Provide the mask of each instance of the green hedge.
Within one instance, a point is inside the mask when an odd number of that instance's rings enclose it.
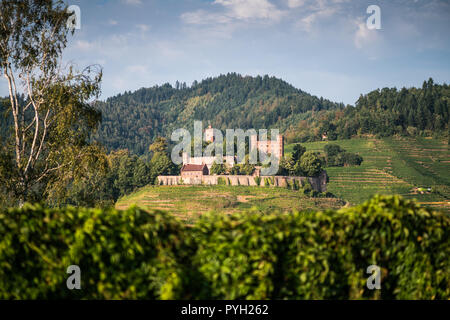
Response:
[[[135,208],[126,211],[68,208],[63,210],[45,209],[40,206],[25,205],[22,209],[12,209],[0,214],[0,299],[88,298],[93,299],[115,299],[160,298],[166,291],[173,292],[172,283],[180,280],[175,277],[180,274],[175,256],[184,243],[184,231],[176,221],[159,212],[151,214]],[[70,275],[66,273],[68,265],[79,265],[81,270],[81,282],[82,290],[67,290],[66,280]]]
[[[377,196],[360,206],[336,211],[279,213],[262,214],[256,209],[232,215],[208,214],[201,217],[191,228],[160,212],[149,213],[133,208],[126,211],[83,209],[45,209],[39,206],[26,205],[23,209],[11,209],[0,214],[0,298],[15,299],[32,298],[149,299],[450,299],[449,259],[450,255],[449,237],[450,217],[444,213],[432,212],[397,196]],[[81,267],[82,290],[71,290],[66,289],[66,267],[73,264]],[[382,271],[381,290],[369,290],[365,284],[369,276],[366,272],[368,265],[379,265]]]

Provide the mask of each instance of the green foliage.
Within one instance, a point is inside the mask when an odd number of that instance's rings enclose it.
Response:
[[[285,188],[290,189],[292,188],[292,185],[288,182],[290,181],[286,180]]]
[[[343,152],[345,152],[346,151],[339,146],[340,145],[334,144],[327,144],[326,146],[325,144],[324,150],[328,158],[329,157],[335,157],[339,154]]]
[[[301,188],[299,188],[299,191],[303,194],[307,196],[313,197],[317,195],[317,194],[314,189],[313,189],[311,184],[309,180],[308,179],[304,179],[306,180],[302,181]]]
[[[194,264],[205,278],[204,287],[208,295],[200,298],[227,299],[401,299],[446,299],[450,296],[448,267],[449,239],[446,230],[450,225],[449,216],[428,211],[398,197],[376,197],[361,206],[336,212],[331,211],[323,212],[261,215],[256,211],[235,215],[209,215],[202,217],[196,226],[198,246],[194,260]],[[379,265],[382,269],[382,291],[369,290],[366,285],[367,278],[366,269],[371,264]]]
[[[254,180],[257,186],[260,186],[261,182],[261,177],[257,176],[254,178]]]
[[[252,175],[255,169],[255,165],[249,164],[250,163],[247,163],[239,165],[238,164],[239,168],[239,174],[242,175]]]
[[[341,154],[340,157],[342,157],[342,161],[344,164],[345,165],[354,165],[359,166],[363,162],[363,158],[359,155],[354,153],[345,152]]]
[[[450,238],[447,231],[450,227],[450,216],[430,211],[398,196],[377,196],[360,206],[336,211],[315,212],[269,213],[263,215],[256,209],[231,215],[209,213],[203,216],[190,228],[159,212],[145,212],[135,208],[124,211],[75,208],[47,209],[37,206],[26,205],[21,209],[0,210],[0,299],[47,299],[51,298],[124,299],[444,299],[450,298],[449,275]],[[66,287],[67,267],[74,264],[81,267],[82,290],[69,291]],[[366,268],[371,265],[381,266],[381,290],[369,290],[366,285],[367,277]]]
[[[20,209],[11,209],[0,212],[0,232],[2,236],[0,240],[0,299],[63,299],[67,298],[102,299],[150,299],[173,298],[181,284],[180,273],[180,266],[175,256],[182,249],[183,241],[186,237],[182,228],[168,215],[157,212],[150,213],[134,208],[125,211],[75,208],[71,207],[64,209],[47,209],[37,205],[27,205]],[[66,286],[67,275],[66,270],[69,265],[78,265],[81,270],[81,290],[68,290]]]
[[[313,177],[319,175],[323,170],[322,165],[323,167],[323,164],[320,158],[317,153],[310,151],[304,153],[300,160],[300,166],[301,170],[305,175],[309,177]]]
[[[211,167],[210,174],[213,175],[223,175],[227,173],[227,169],[225,165],[226,164],[220,163],[221,164],[214,162]]]
[[[62,53],[67,44],[70,31],[66,23],[70,16],[63,1],[42,0],[38,1],[0,1],[0,74],[5,77],[9,92],[8,103],[2,102],[1,111],[8,115],[1,122],[0,134],[2,142],[1,148],[8,146],[7,155],[14,154],[8,183],[4,181],[4,177],[0,174],[0,185],[9,184],[7,194],[14,194],[15,202],[20,205],[27,201],[44,200],[49,194],[57,197],[62,194],[71,192],[80,193],[79,190],[73,190],[72,185],[78,183],[84,184],[86,180],[92,179],[93,172],[103,170],[105,154],[102,149],[91,140],[92,136],[101,121],[101,113],[93,107],[91,100],[99,98],[102,70],[91,65],[79,72],[70,64],[62,64]]]
[[[332,166],[338,167],[355,165],[358,166],[363,162],[363,158],[359,155],[354,153],[347,152],[347,151],[336,144],[326,144],[324,149],[326,156],[326,162],[328,167],[334,167]]]
[[[154,143],[150,145],[149,149],[153,154],[150,163],[151,172],[150,173],[151,177],[151,181],[156,181],[158,175],[173,175],[178,173],[179,169],[172,161],[169,156],[167,148],[167,143],[166,139],[161,137],[157,137]]]
[[[105,207],[112,206],[120,197],[130,193],[141,187],[154,182],[151,172],[150,164],[143,159],[131,154],[126,150],[118,150],[99,160],[96,166],[98,168],[102,166],[102,170],[85,170],[81,179],[73,179],[68,188],[63,184],[59,184],[65,187],[60,190],[54,187],[50,191],[47,198],[47,203],[53,206],[72,205],[78,206],[101,207]]]
[[[235,164],[232,168],[231,166],[229,173],[230,171],[230,175],[239,175],[240,173],[240,169],[239,165]]]
[[[167,142],[165,138],[161,137],[157,137],[154,142],[150,145],[149,150],[150,152],[157,153],[163,153],[167,151]]]
[[[246,155],[246,157],[245,162],[240,164],[235,164],[231,169],[230,167],[229,174],[232,175],[252,175],[255,169],[255,165],[249,163],[248,155]]]
[[[295,170],[294,168],[296,163],[293,161],[292,157],[283,157],[280,159],[279,168],[277,174],[279,176],[286,176],[295,175]]]
[[[295,144],[293,148],[292,156],[292,160],[295,162],[298,162],[303,154],[306,152],[306,148],[303,146],[299,144]]]
[[[388,88],[378,89],[360,96],[355,107],[349,105],[342,109],[329,109],[316,112],[306,111],[299,119],[298,123],[293,125],[284,132],[287,142],[309,142],[322,140],[322,134],[326,134],[328,140],[349,139],[355,136],[362,136],[370,134],[380,137],[388,137],[397,134],[408,136],[426,136],[437,135],[449,138],[449,108],[450,86],[445,83],[441,85],[437,84],[431,78],[424,82],[421,88]]]
[[[218,185],[226,185],[227,183],[226,179],[222,177],[219,177],[218,180]]]

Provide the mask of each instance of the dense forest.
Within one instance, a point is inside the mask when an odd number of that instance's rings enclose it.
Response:
[[[446,84],[441,85],[437,84],[431,78],[424,82],[422,88],[403,88],[399,90],[395,88],[388,88],[378,89],[359,97],[354,108],[349,106],[342,110],[329,110],[318,113],[314,116],[307,116],[295,126],[290,127],[286,133],[289,140],[301,142],[320,140],[324,133],[329,140],[348,139],[355,135],[373,134],[379,137],[386,137],[396,134],[412,136],[420,135],[429,136],[435,135],[448,136],[449,124],[450,86]]]
[[[195,81],[190,88],[184,84],[173,87],[169,84],[147,88],[140,89],[132,93],[126,92],[98,103],[97,106],[102,112],[103,117],[101,126],[95,137],[110,150],[127,149],[137,154],[143,154],[148,151],[148,147],[156,136],[161,135],[169,138],[172,131],[177,128],[192,128],[194,120],[203,120],[203,126],[210,124],[215,128],[223,130],[227,128],[257,129],[278,127],[283,133],[289,126],[297,123],[307,111],[317,112],[323,110],[344,110],[344,105],[313,96],[295,88],[282,80],[270,76],[244,77],[235,73],[229,73],[218,77],[205,79],[199,83]]]
[[[203,120],[203,126],[210,124],[217,129],[236,128],[248,129],[277,128],[286,136],[288,143],[321,140],[324,133],[330,140],[350,138],[355,135],[372,134],[380,136],[389,136],[396,134],[415,135],[419,134],[448,133],[450,89],[447,84],[439,85],[434,83],[432,79],[425,81],[422,88],[382,88],[360,96],[355,106],[348,106],[311,95],[275,77],[263,76],[253,77],[230,73],[214,78],[209,78],[199,82],[195,82],[189,87],[184,83],[177,83],[174,87],[169,84],[147,88],[142,88],[134,92],[127,92],[97,103],[96,107],[102,112],[102,123],[94,138],[100,142],[109,150],[127,149],[136,154],[140,155],[148,153],[148,147],[157,136],[164,136],[170,139],[170,134],[174,129],[183,127],[192,130],[193,120]]]

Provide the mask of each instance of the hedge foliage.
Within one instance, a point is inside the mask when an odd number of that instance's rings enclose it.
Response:
[[[362,205],[337,211],[278,213],[262,214],[256,209],[232,215],[208,214],[201,217],[191,228],[161,212],[146,212],[134,207],[126,211],[85,209],[50,209],[29,205],[21,209],[10,209],[0,214],[0,299],[49,298],[126,299],[400,299],[450,299],[450,243],[449,239],[450,217],[443,213],[433,212],[398,196],[377,196]],[[66,286],[67,266],[76,264],[81,268],[82,290],[68,290]],[[381,290],[369,290],[366,285],[367,277],[366,268],[371,265],[381,266]]]
[[[178,275],[176,255],[183,245],[184,229],[173,219],[159,212],[151,214],[135,208],[125,211],[76,208],[70,207],[63,210],[45,209],[40,206],[25,205],[22,209],[11,209],[0,214],[0,299],[38,299],[67,298],[118,299],[157,298],[174,280],[172,275]],[[80,265],[82,290],[67,290],[66,280],[70,275],[65,272],[70,265]]]

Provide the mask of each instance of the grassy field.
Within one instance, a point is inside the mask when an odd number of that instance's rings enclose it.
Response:
[[[256,206],[262,213],[276,210],[283,211],[316,209],[339,208],[343,206],[344,202],[338,199],[332,198],[309,198],[303,195],[298,191],[274,187],[221,186],[147,186],[132,194],[121,198],[116,204],[116,209],[126,209],[131,205],[135,204],[145,209],[158,209],[167,211],[185,221],[189,223],[196,219],[200,215],[212,210],[229,214]]]
[[[370,138],[332,141],[348,151],[358,153],[365,159],[361,166],[345,167],[331,167],[326,169],[330,178],[328,190],[337,196],[348,201],[352,204],[358,204],[375,194],[400,194],[407,198],[414,198],[424,205],[445,210],[450,213],[450,154],[448,145],[444,141],[428,138],[416,138],[393,137],[382,139]],[[321,151],[328,142],[303,143],[307,150]],[[421,194],[420,188],[429,188],[433,188],[433,192],[425,192]],[[292,152],[293,144],[286,146],[286,153]]]

